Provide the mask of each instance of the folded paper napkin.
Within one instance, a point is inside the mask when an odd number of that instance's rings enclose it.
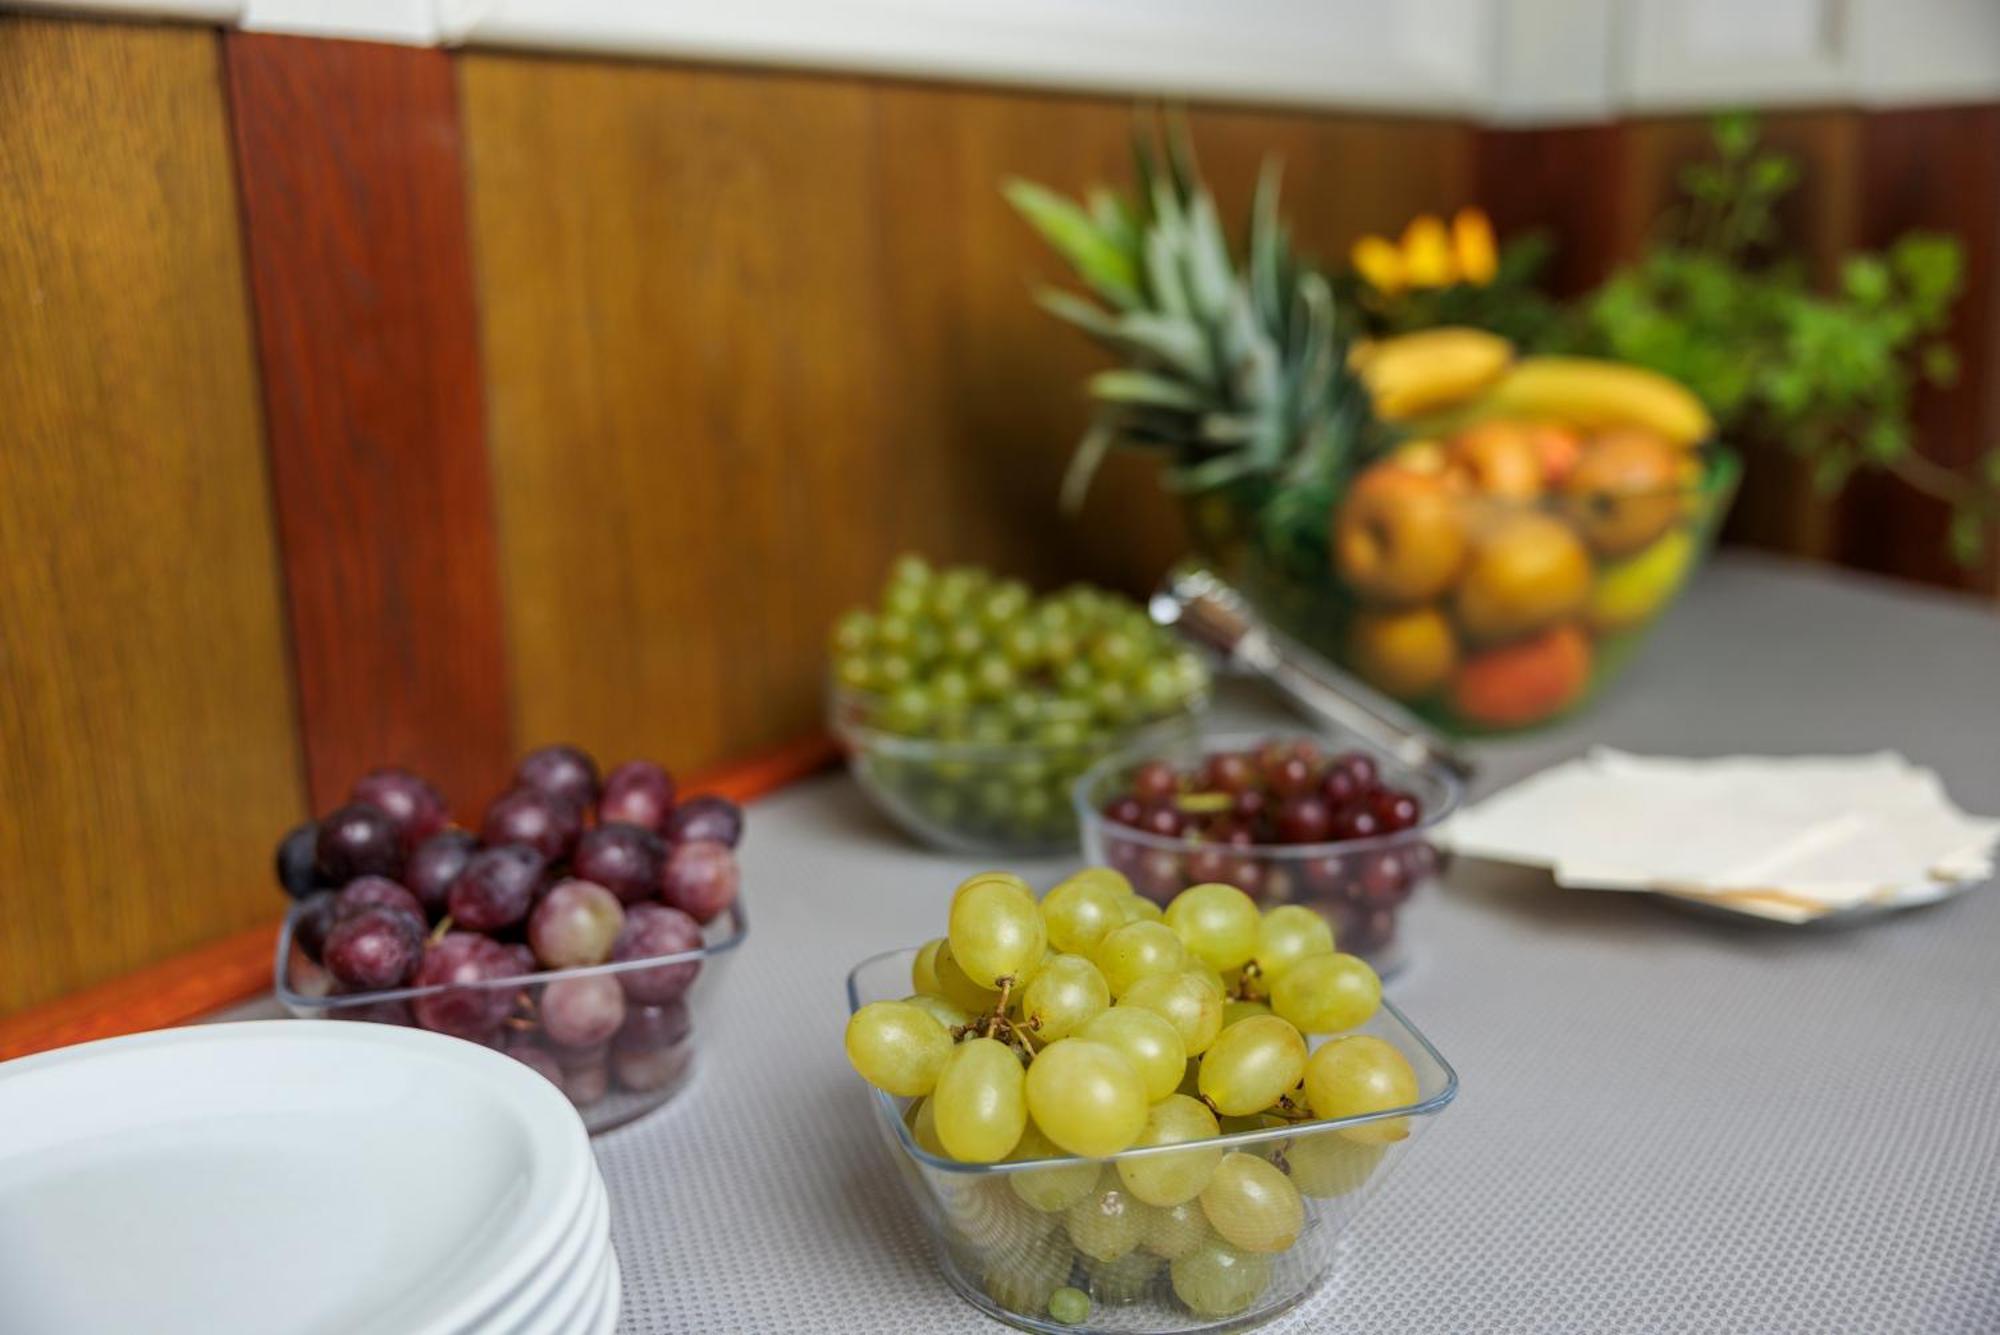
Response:
[[[1444,837],[1462,855],[1548,868],[1559,884],[1577,889],[1656,891],[1778,921],[1807,922],[1839,912],[1929,902],[1992,878],[2000,820],[1968,816],[1955,806],[1935,773],[1889,752],[1857,756],[1734,757],[1706,760],[1640,756],[1601,747],[1514,785],[1452,819]]]

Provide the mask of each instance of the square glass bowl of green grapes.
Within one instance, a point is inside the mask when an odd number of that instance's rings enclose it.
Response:
[[[1381,996],[1380,981],[1361,959],[1336,952],[1324,920],[1297,904],[1265,911],[1227,885],[1192,886],[1162,910],[1109,868],[1088,868],[1037,897],[1019,877],[984,872],[954,893],[945,937],[865,960],[849,975],[846,1055],[870,1086],[875,1121],[928,1230],[942,1275],[967,1302],[1007,1324],[1034,1331],[1207,1332],[1249,1329],[1301,1303],[1336,1271],[1347,1230],[1368,1199],[1457,1091],[1456,1075],[1428,1040]]]
[[[1144,743],[1162,746],[1193,735],[1209,699],[1209,674],[1197,654],[1149,621],[1143,607],[1117,594],[1080,584],[1038,597],[1023,583],[970,567],[934,568],[917,556],[896,561],[876,607],[852,610],[837,621],[831,636],[830,722],[858,782],[880,809],[911,834],[935,846],[965,852],[1032,857],[1075,849],[1079,836],[1069,788],[1092,763],[1115,750]]]

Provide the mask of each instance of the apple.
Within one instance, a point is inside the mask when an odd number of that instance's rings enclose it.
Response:
[[[1443,593],[1456,579],[1466,559],[1467,541],[1459,498],[1444,473],[1418,471],[1390,459],[1375,465],[1358,476],[1334,514],[1332,559],[1339,574],[1358,594],[1396,604],[1421,602]]]
[[[1575,533],[1558,519],[1536,510],[1517,509],[1495,514],[1480,536],[1452,602],[1458,624],[1475,640],[1496,641],[1522,636],[1564,619],[1580,609],[1589,595],[1592,573],[1590,558]]]
[[[1456,637],[1446,617],[1434,605],[1406,609],[1357,612],[1349,628],[1348,656],[1351,667],[1366,681],[1396,699],[1408,701],[1428,695],[1446,681],[1457,661]]]
[[[1464,661],[1451,685],[1450,705],[1462,719],[1479,726],[1494,728],[1520,727],[1546,720],[1580,700],[1590,680],[1592,651],[1586,634],[1572,622],[1544,629],[1539,635],[1474,654]]]
[[[1533,501],[1542,494],[1545,472],[1532,430],[1527,424],[1497,419],[1472,425],[1453,438],[1448,448],[1451,465],[1463,473],[1478,492],[1502,500]]]
[[[1651,619],[1675,593],[1689,569],[1697,550],[1693,534],[1687,528],[1676,528],[1638,554],[1600,568],[1585,611],[1585,621],[1597,634],[1613,634],[1642,625]]]
[[[1545,484],[1551,488],[1560,487],[1572,471],[1581,453],[1582,439],[1575,430],[1557,423],[1539,422],[1528,425],[1530,437],[1541,464]]]
[[[1587,444],[1562,486],[1566,512],[1593,549],[1610,558],[1630,555],[1649,545],[1686,515],[1693,492],[1694,460],[1661,436],[1636,428],[1604,433]]]

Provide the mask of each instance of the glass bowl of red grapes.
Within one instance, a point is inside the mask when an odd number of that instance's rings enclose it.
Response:
[[[1121,870],[1140,893],[1163,905],[1189,885],[1217,882],[1236,885],[1263,906],[1297,902],[1314,908],[1332,923],[1339,950],[1364,957],[1382,974],[1403,963],[1397,923],[1402,904],[1440,872],[1444,855],[1434,842],[1437,828],[1460,802],[1460,784],[1442,768],[1413,769],[1359,743],[1308,736],[1272,737],[1241,735],[1208,738],[1158,750],[1127,750],[1098,763],[1077,782],[1074,795],[1088,860]]]
[[[410,771],[385,767],[362,777],[340,808],[288,831],[276,852],[277,880],[294,901],[278,943],[275,993],[292,1015],[417,1026],[497,1048],[539,1071],[568,1095],[593,1133],[622,1124],[671,1100],[691,1074],[695,1018],[722,965],[747,934],[735,851],[744,830],[741,808],[722,796],[681,794],[670,772],[650,761],[627,761],[603,775],[587,752],[551,745],[529,753],[472,829],[455,824],[438,789]]]

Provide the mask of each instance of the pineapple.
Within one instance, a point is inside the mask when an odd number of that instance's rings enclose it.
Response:
[[[1267,504],[1286,511],[1311,492],[1323,507],[1359,454],[1359,437],[1370,419],[1367,396],[1348,367],[1350,336],[1325,277],[1296,257],[1278,211],[1279,172],[1274,162],[1264,164],[1249,213],[1247,255],[1240,265],[1232,258],[1212,196],[1200,177],[1184,132],[1170,135],[1159,153],[1143,133],[1135,139],[1136,191],[1128,198],[1094,188],[1080,204],[1024,179],[1007,182],[1005,196],[1030,224],[1073,268],[1097,300],[1055,288],[1037,292],[1038,303],[1119,355],[1125,365],[1093,375],[1087,385],[1096,410],[1063,481],[1063,507],[1077,509],[1108,450],[1126,447],[1159,455],[1166,486],[1194,498],[1224,491],[1238,512],[1256,516]]]

